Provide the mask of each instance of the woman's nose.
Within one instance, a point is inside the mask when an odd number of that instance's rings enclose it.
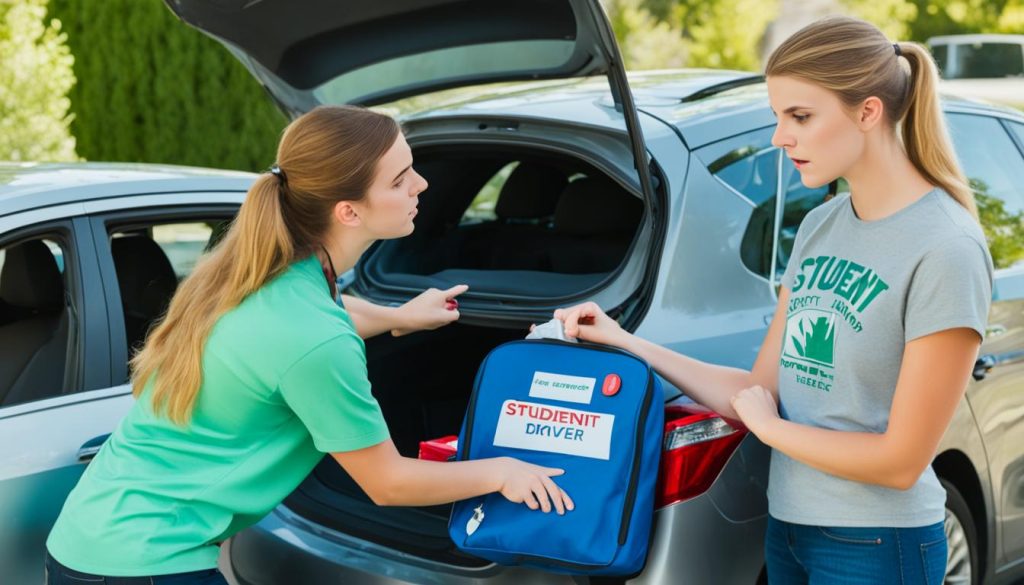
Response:
[[[422,192],[426,190],[429,185],[425,178],[417,172],[416,177],[418,181],[417,187],[412,191],[411,195],[417,195]]]
[[[781,124],[777,124],[771,140],[773,146],[780,148],[790,147],[794,145],[794,142],[791,136],[783,131]]]

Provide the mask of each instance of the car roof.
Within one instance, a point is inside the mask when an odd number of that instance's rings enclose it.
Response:
[[[576,124],[620,130],[624,128],[622,115],[615,112],[607,80],[602,77],[591,77],[582,80],[550,81],[538,81],[481,87],[473,92],[460,92],[456,98],[446,102],[437,102],[432,107],[416,111],[403,119],[403,122],[414,122],[427,119],[468,116],[484,117],[489,116],[524,119],[548,119],[560,122],[570,120]],[[636,72],[629,73],[629,83],[638,109],[649,114],[656,109],[671,106],[734,86],[755,83],[762,78],[757,74],[741,71],[701,69],[680,69]],[[602,108],[580,107],[583,103],[603,106]]]
[[[0,216],[42,207],[107,198],[149,194],[206,191],[246,191],[256,175],[244,172],[181,166],[137,163],[24,163],[2,162],[0,166]]]
[[[767,89],[762,77],[751,72],[703,69],[681,69],[637,72],[630,74],[629,80],[637,106],[642,111],[671,125],[691,149],[758,128],[774,125],[776,120],[768,106]],[[612,109],[607,82],[602,78],[592,78],[586,81],[550,82],[533,82],[489,89],[473,96],[417,113],[412,118],[446,117],[452,115],[485,115],[550,118],[555,120],[570,119],[577,123],[622,129],[621,116],[610,116],[596,108],[579,108],[581,102],[598,103]],[[1024,122],[1024,112],[946,94],[941,94],[944,111],[1004,117]]]
[[[776,119],[769,108],[766,84],[762,82],[747,85],[711,94],[702,99],[681,102],[672,106],[650,109],[651,113],[676,126],[689,147],[695,148],[753,129],[775,125]],[[973,100],[940,92],[943,111],[1001,117],[1024,122],[1024,113],[1014,109]]]

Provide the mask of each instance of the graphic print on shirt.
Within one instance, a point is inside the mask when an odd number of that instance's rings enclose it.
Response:
[[[837,353],[841,348],[837,343],[845,330],[858,335],[864,328],[861,315],[889,286],[874,270],[852,261],[834,256],[823,255],[803,259],[794,278],[789,305],[780,364],[783,369],[793,371],[796,381],[805,386],[827,392],[831,391],[834,380],[834,366]]]

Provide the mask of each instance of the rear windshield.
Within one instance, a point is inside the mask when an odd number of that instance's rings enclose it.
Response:
[[[313,91],[318,103],[334,104],[349,103],[363,96],[371,96],[380,91],[406,90],[409,94],[416,93],[417,88],[426,85],[436,85],[441,80],[457,86],[460,81],[505,74],[513,76],[521,72],[524,77],[563,66],[572,58],[576,40],[527,40],[476,44],[436,50],[388,60],[354,70],[323,83]]]
[[[1024,45],[1017,43],[975,43],[971,44],[939,45],[932,50],[940,70],[946,79],[990,78],[1020,77],[1024,75]]]

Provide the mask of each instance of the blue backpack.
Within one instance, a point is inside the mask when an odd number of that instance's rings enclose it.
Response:
[[[573,498],[575,509],[561,516],[509,502],[499,492],[454,503],[448,531],[455,545],[465,552],[505,565],[523,565],[554,572],[591,575],[632,575],[640,572],[646,560],[663,435],[664,404],[660,382],[646,362],[625,351],[601,345],[550,340],[522,340],[504,344],[491,351],[479,368],[459,439],[458,461],[507,456],[543,466],[565,469],[565,474],[552,479]]]

